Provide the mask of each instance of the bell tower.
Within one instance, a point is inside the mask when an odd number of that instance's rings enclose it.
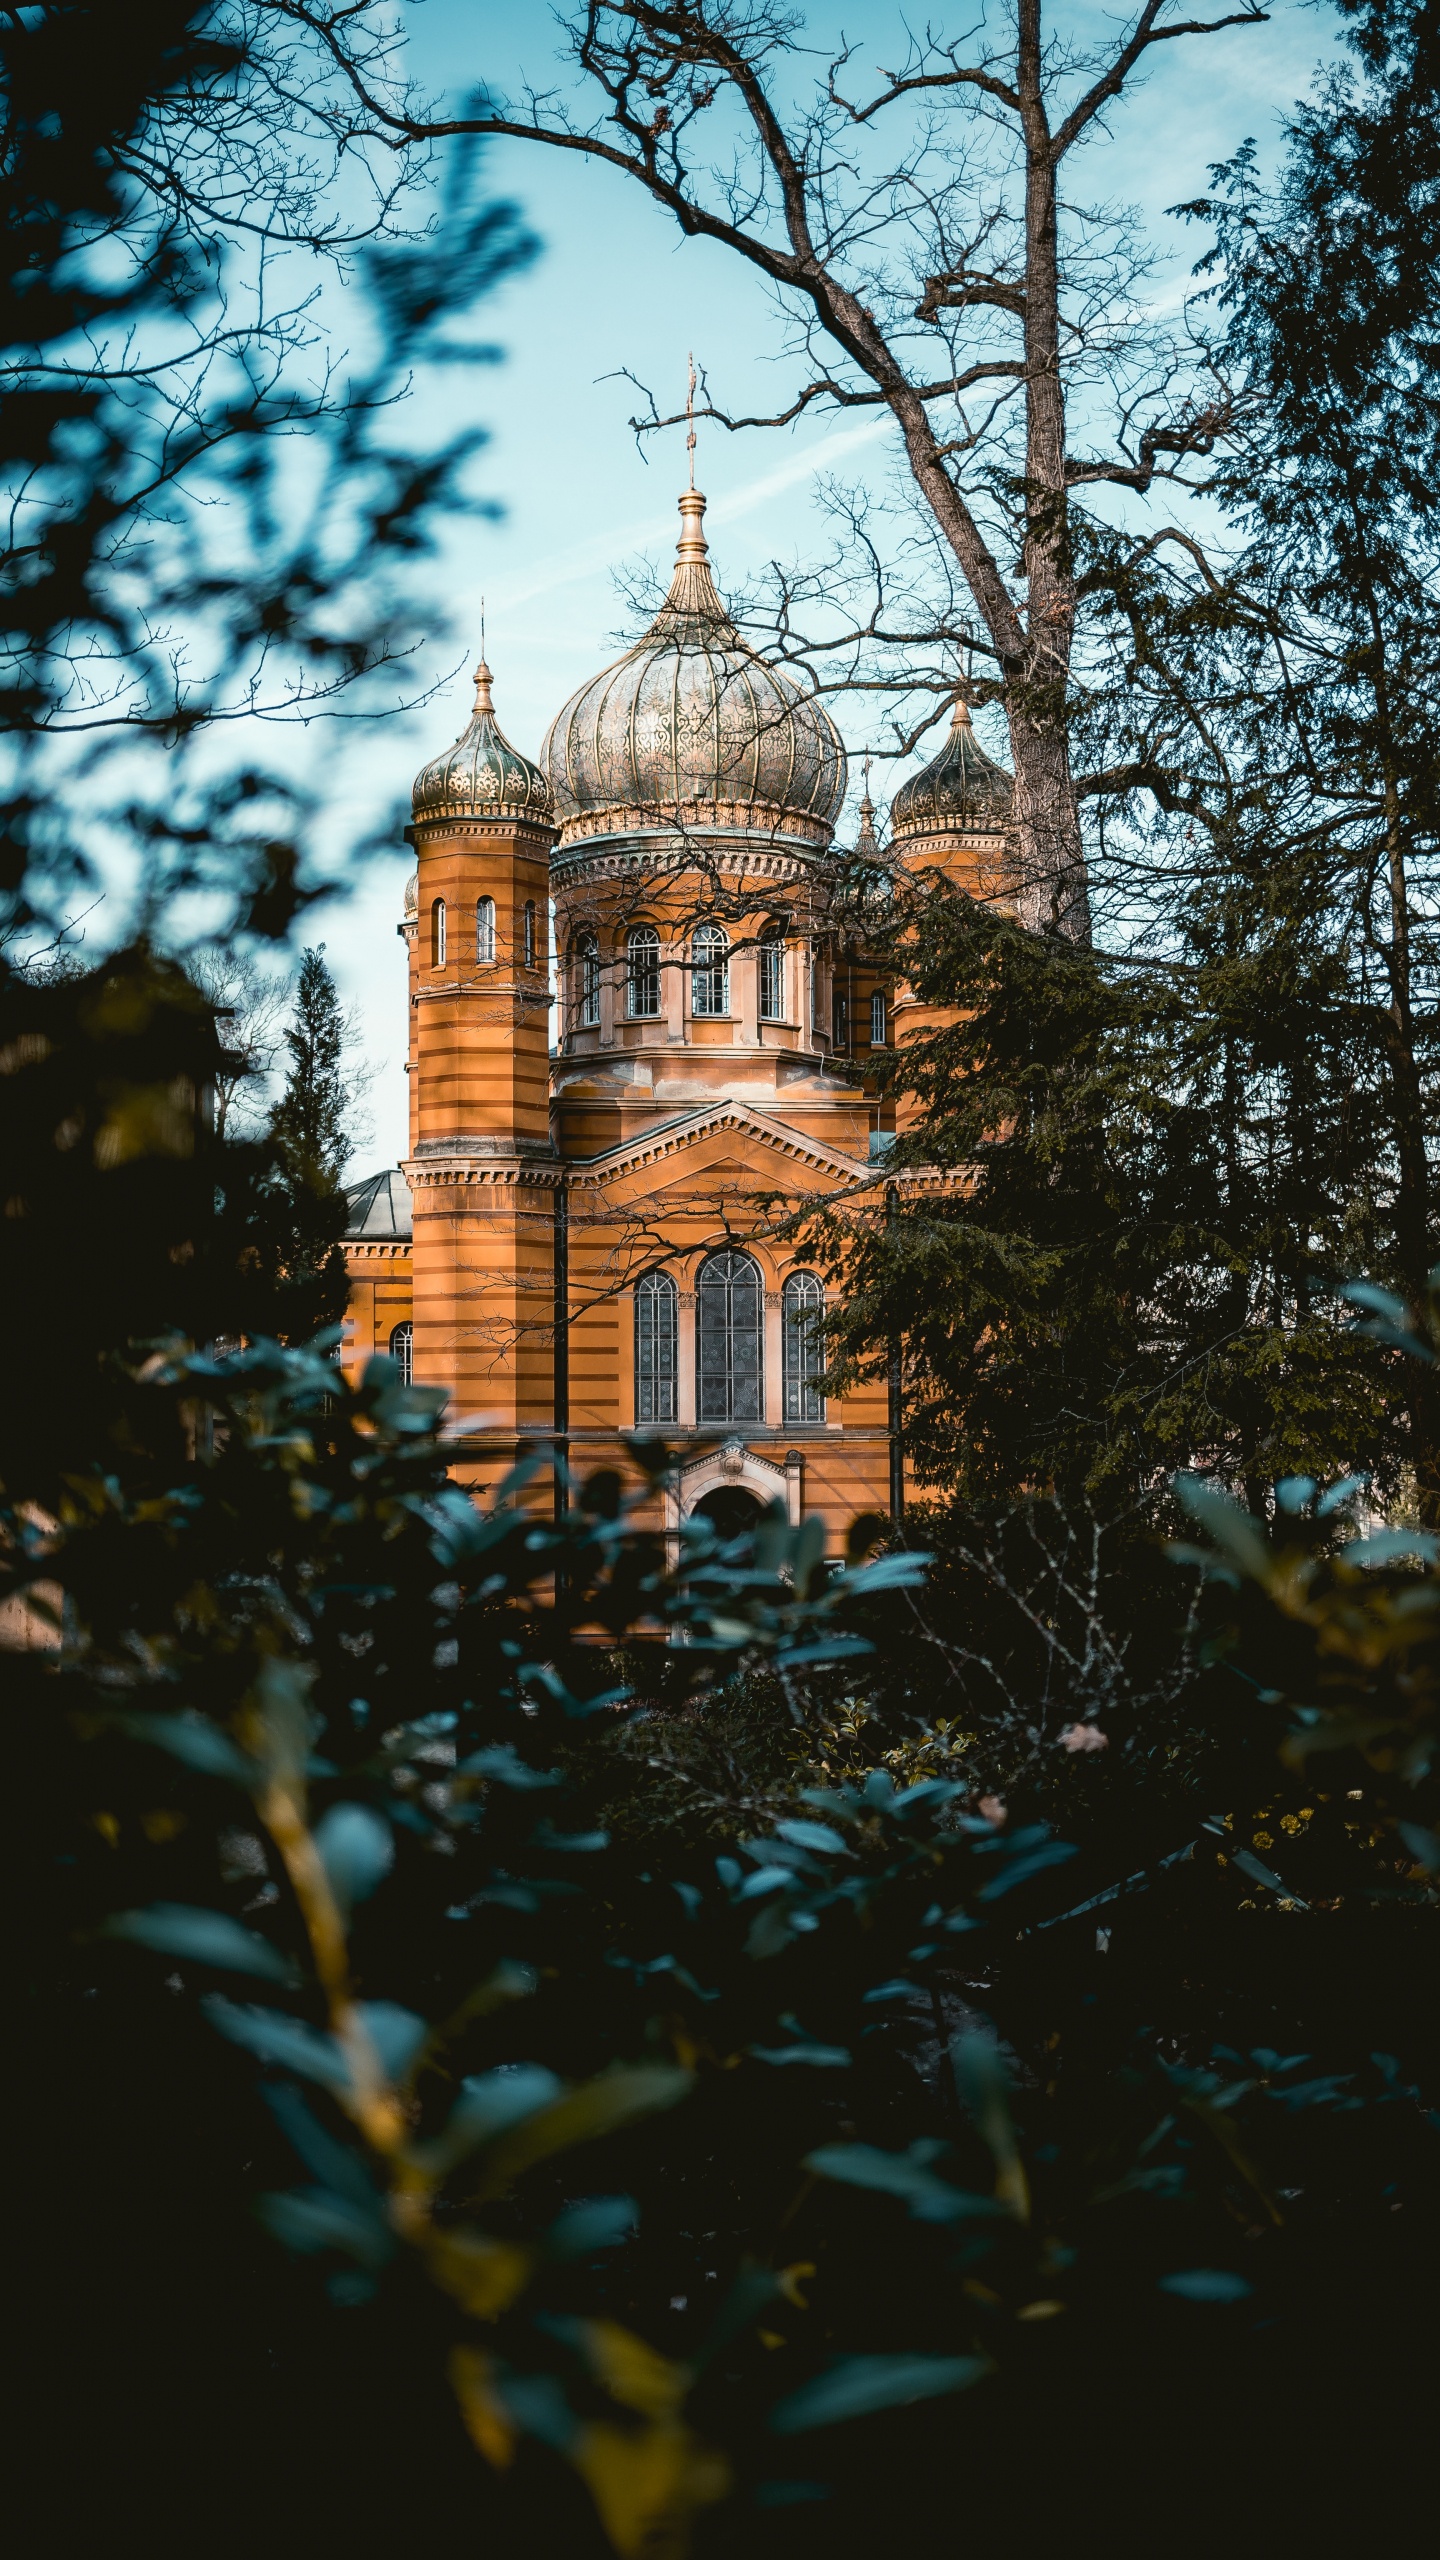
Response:
[[[458,742],[417,776],[407,837],[418,855],[410,959],[411,1155],[405,1166],[414,1204],[414,1376],[449,1389],[453,1417],[478,1420],[476,1481],[493,1481],[513,1459],[517,1442],[555,1429],[555,1305],[557,1211],[562,1170],[550,1140],[548,860],[556,836],[549,787],[540,771],[509,744],[494,718],[491,673],[483,660],[476,670],[473,715]]]

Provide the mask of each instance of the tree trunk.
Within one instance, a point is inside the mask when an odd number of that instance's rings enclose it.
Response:
[[[1025,517],[1022,569],[1027,588],[1026,647],[1021,665],[1006,669],[1006,699],[1015,775],[1015,806],[1024,920],[1034,927],[1088,941],[1090,922],[1086,868],[1069,756],[1067,700],[1077,610],[1069,527],[1065,402],[1060,363],[1060,291],[1055,151],[1044,100],[1041,0],[1019,0],[1017,82],[1026,155],[1024,329],[1027,415]]]

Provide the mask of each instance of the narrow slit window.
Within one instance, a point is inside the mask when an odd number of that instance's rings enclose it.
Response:
[[[403,1383],[408,1386],[412,1383],[413,1359],[413,1323],[408,1319],[394,1326],[389,1339],[389,1355],[399,1368]]]
[[[763,1346],[764,1292],[760,1269],[748,1255],[730,1248],[710,1256],[700,1270],[696,1295],[697,1418],[701,1425],[718,1422],[760,1422],[763,1418]]]
[[[883,992],[877,990],[872,994],[870,1012],[870,1035],[872,1047],[887,1045],[887,1017],[886,998]]]
[[[495,906],[494,899],[487,896],[478,900],[476,910],[476,964],[494,964],[496,949]]]
[[[846,995],[837,991],[833,997],[833,1044],[836,1050],[845,1050],[848,1046],[848,1007]]]
[[[527,901],[524,910],[524,965],[527,970],[533,970],[536,965],[536,907],[534,901]]]
[[[640,1280],[635,1291],[635,1416],[637,1424],[673,1423],[676,1419],[678,1323],[678,1299],[674,1281],[664,1273],[649,1273]]]
[[[654,1019],[661,1012],[660,935],[654,926],[643,924],[632,928],[627,939],[627,1015],[634,1019]]]
[[[446,904],[443,899],[437,899],[432,906],[432,967],[437,970],[445,968],[447,957],[447,915]]]
[[[714,924],[702,924],[695,932],[692,944],[692,1012],[696,1018],[723,1018],[729,1015],[729,941],[722,927]]]
[[[788,1276],[783,1292],[784,1406],[786,1422],[817,1423],[825,1420],[825,1401],[821,1384],[825,1368],[823,1287],[816,1274],[801,1271]]]
[[[785,1011],[785,944],[777,935],[762,940],[759,950],[759,1015],[762,1020],[783,1020]]]

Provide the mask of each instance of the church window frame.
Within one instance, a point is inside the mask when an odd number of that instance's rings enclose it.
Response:
[[[849,1050],[849,1009],[847,995],[842,991],[836,988],[832,994],[832,1045],[837,1052]]]
[[[431,917],[431,965],[434,970],[442,970],[447,964],[447,912],[446,901],[441,897],[432,902]]]
[[[537,966],[537,914],[535,900],[528,900],[525,904],[523,918],[523,966],[532,972]]]
[[[583,1028],[599,1027],[601,1018],[601,964],[598,937],[589,929],[578,934],[574,947],[576,1022]]]
[[[405,1319],[391,1329],[388,1347],[389,1355],[399,1368],[402,1382],[407,1388],[413,1381],[413,1320]]]
[[[496,958],[496,911],[494,898],[483,895],[476,904],[476,965],[493,965]]]
[[[629,1019],[657,1019],[661,1014],[660,934],[651,924],[639,924],[631,928],[627,938],[626,1012]]]
[[[826,1402],[822,1384],[825,1368],[825,1292],[817,1273],[798,1269],[787,1276],[782,1293],[783,1397],[785,1422],[823,1424],[826,1418]]]
[[[764,1420],[764,1364],[765,1292],[763,1276],[753,1257],[737,1248],[725,1247],[706,1257],[696,1277],[696,1419],[699,1427],[735,1423],[762,1425]]]
[[[781,1021],[785,1019],[786,973],[786,946],[783,936],[777,932],[765,934],[760,943],[758,957],[758,1014],[761,1021]]]
[[[691,1014],[698,1019],[725,1019],[730,1015],[730,941],[723,928],[711,921],[697,926],[692,939],[691,953],[692,971]]]
[[[887,1000],[884,991],[875,989],[872,993],[870,1005],[870,1037],[872,1047],[888,1046]]]
[[[673,1424],[677,1418],[679,1329],[677,1288],[671,1275],[658,1271],[645,1274],[636,1285],[634,1296],[634,1364],[635,1420],[637,1425]]]

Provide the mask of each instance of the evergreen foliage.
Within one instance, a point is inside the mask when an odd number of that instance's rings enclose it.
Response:
[[[304,950],[295,993],[294,1011],[283,1035],[291,1057],[284,1089],[269,1115],[267,1135],[273,1168],[264,1186],[260,1251],[277,1291],[273,1318],[262,1330],[286,1340],[307,1340],[323,1325],[337,1323],[344,1314],[347,1282],[341,1244],[348,1210],[340,1180],[352,1150],[346,1124],[351,1095],[345,1074],[346,1025],[323,945]]]

